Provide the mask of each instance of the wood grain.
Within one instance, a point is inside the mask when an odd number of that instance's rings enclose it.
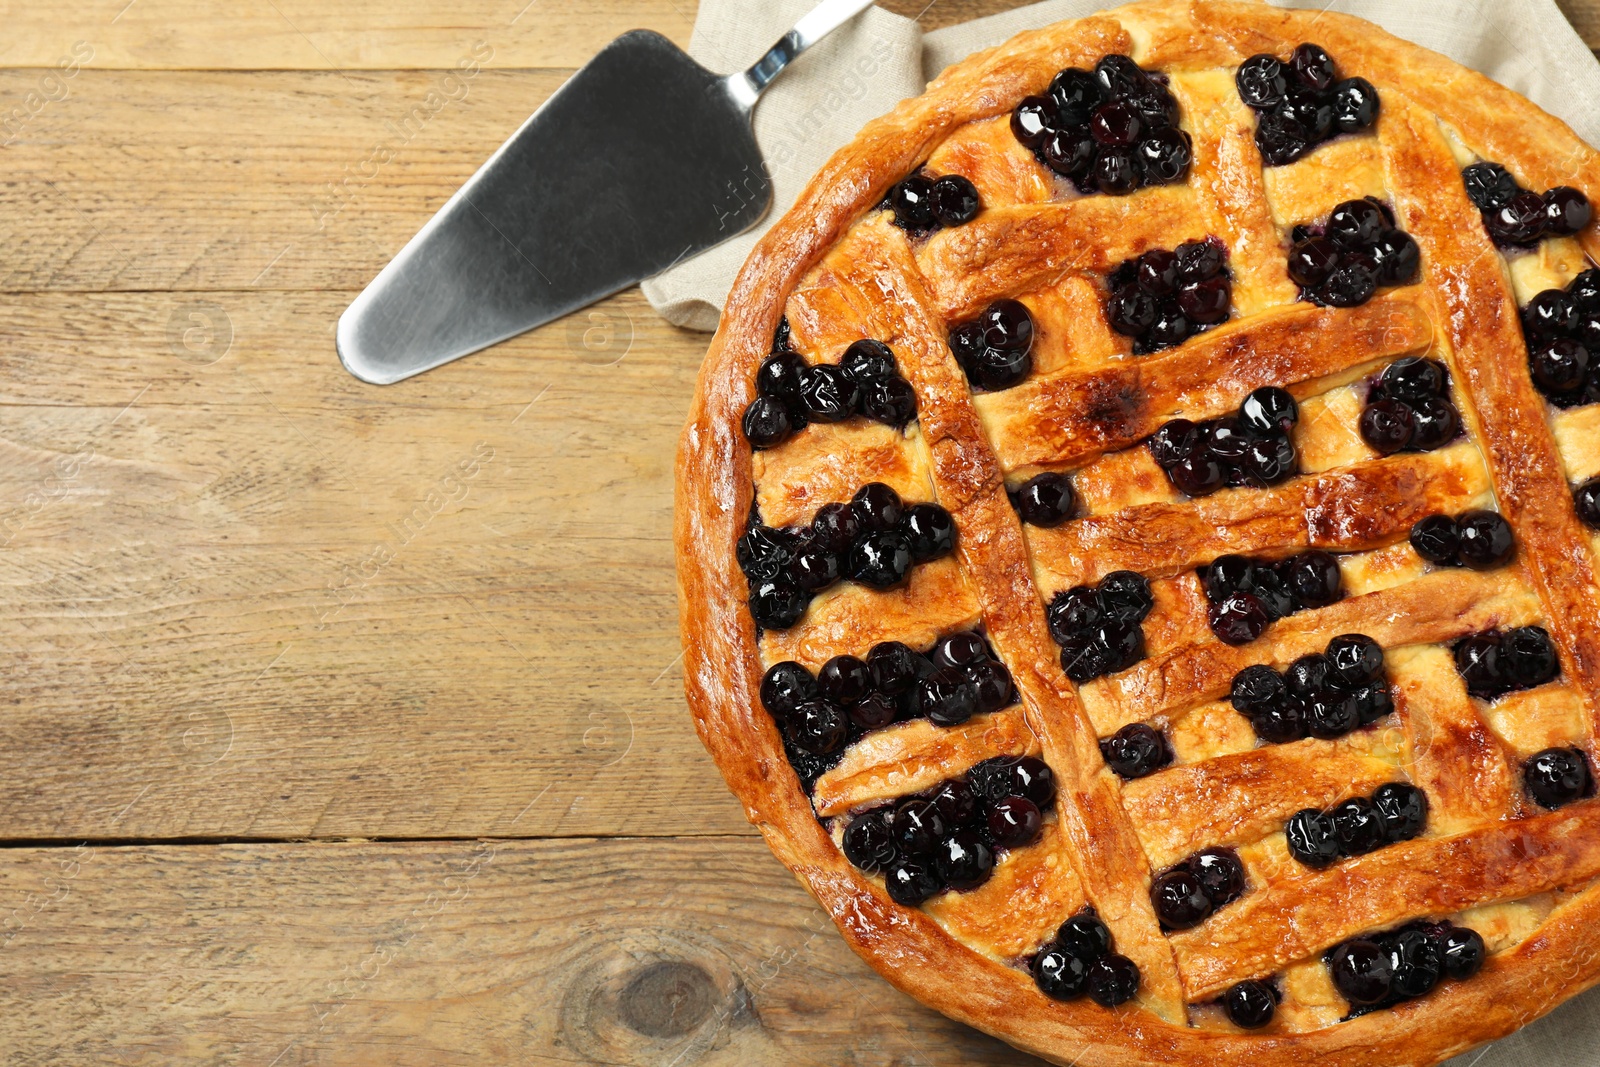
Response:
[[[307,844],[6,850],[0,860],[1,1038],[9,1065],[116,1063],[130,1067],[193,1063],[224,1067],[568,1063],[722,1065],[759,1063],[847,1065],[1038,1064],[997,1042],[951,1022],[897,992],[850,952],[820,909],[756,839],[708,838],[695,841],[592,841]]]

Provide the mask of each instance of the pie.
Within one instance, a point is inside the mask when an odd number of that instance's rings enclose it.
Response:
[[[1224,0],[1151,0],[1024,34],[956,65],[838,152],[758,244],[738,277],[709,351],[677,462],[676,538],[688,698],[700,734],[753,823],[873,968],[931,1007],[1050,1060],[1078,1064],[1431,1064],[1514,1030],[1600,980],[1600,812],[1593,772],[1600,717],[1600,288],[1599,155],[1557,120],[1490,80],[1355,18]]]

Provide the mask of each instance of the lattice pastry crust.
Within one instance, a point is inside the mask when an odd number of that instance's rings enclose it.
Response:
[[[1521,775],[1530,755],[1560,745],[1595,760],[1600,691],[1600,598],[1594,537],[1574,513],[1572,485],[1600,473],[1600,406],[1553,407],[1534,388],[1518,306],[1600,260],[1600,224],[1508,257],[1491,240],[1461,174],[1474,159],[1500,162],[1527,187],[1600,193],[1600,156],[1557,120],[1488,79],[1351,17],[1221,0],[1155,0],[1027,33],[956,65],[838,152],[757,246],[738,277],[704,365],[678,459],[676,537],[688,697],[702,740],[776,854],[813,892],[854,948],[891,982],[936,1009],[1058,1063],[1428,1065],[1521,1027],[1600,978],[1600,802],[1585,798],[1550,811],[1533,802]],[[758,693],[766,669],[788,659],[810,668],[892,639],[923,650],[942,635],[981,627],[1020,699],[954,726],[911,720],[856,738],[807,792]],[[1034,843],[1003,854],[982,886],[904,907],[840,851],[849,814],[937,785],[992,757],[1030,754],[1048,763],[1058,790]],[[801,524],[873,481],[949,511],[957,549],[884,592],[846,582],[816,597],[792,627],[758,629],[735,550],[754,508],[768,526]],[[1194,152],[1187,179],[1121,196],[1075,194],[1011,133],[1011,111],[1065,68],[1089,68],[1114,53],[1167,76]],[[781,320],[806,362],[833,362],[862,337],[886,342],[916,397],[917,419],[903,430],[864,422],[814,423],[775,448],[753,451],[740,424]],[[1352,631],[1383,646],[1393,712],[1348,736],[1265,745],[1227,702],[1232,680],[1249,665],[1284,666]],[[1313,40],[1382,96],[1377,124],[1279,167],[1265,165],[1234,72],[1255,53],[1283,56]],[[1285,386],[1299,402],[1296,476],[1191,499],[1169,485],[1144,443],[1171,418],[1215,419],[1261,386]],[[1164,351],[1138,356],[1106,322],[1106,276],[1145,251],[1213,237],[1226,248],[1232,280],[1229,320]],[[1421,250],[1420,275],[1352,308],[1306,301],[1285,267],[1293,228],[1367,194],[1381,199]],[[1482,935],[1488,960],[1474,976],[1363,1014],[1340,997],[1324,955],[1338,943],[1420,919],[1450,921]],[[1345,597],[1277,620],[1257,639],[1231,646],[1211,634],[1198,568],[1228,553],[1274,561],[1311,548],[1336,554]],[[1129,569],[1147,578],[1153,597],[1140,661],[1078,685],[1068,680],[1045,608],[1059,592]],[[1465,434],[1434,451],[1380,455],[1354,430],[1372,374],[1409,353],[1442,363]],[[1422,834],[1322,868],[1295,862],[1283,842],[1286,819],[1398,781],[1423,790],[1429,814]],[[1046,997],[1027,968],[1064,919],[1091,906],[1141,975],[1136,1000],[1116,1006]],[[1031,374],[1011,389],[971,389],[949,345],[950,332],[998,298],[1020,298],[1035,321]],[[1468,634],[1543,625],[1559,654],[1560,678],[1510,695],[1469,693],[1450,650]],[[1190,929],[1163,929],[1151,900],[1152,878],[1204,845],[1236,849],[1249,888]],[[1485,571],[1428,564],[1407,539],[1420,518],[1494,507],[1516,532],[1515,562]],[[975,219],[928,234],[901,229],[880,205],[892,186],[917,170],[968,177],[983,200]],[[1041,471],[1071,472],[1080,513],[1051,528],[1023,525],[1007,493]],[[1171,749],[1169,766],[1127,781],[1108,769],[1100,742],[1134,722],[1158,729]],[[1278,1007],[1268,1026],[1234,1026],[1216,1000],[1243,980],[1270,980]]]

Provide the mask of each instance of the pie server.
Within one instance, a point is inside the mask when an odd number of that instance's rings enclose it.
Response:
[[[801,52],[870,5],[871,0],[826,0],[804,17],[750,69],[727,76],[712,74],[659,34],[641,29],[617,38],[554,93],[441,208],[350,305],[339,319],[335,340],[342,364],[357,378],[373,384],[391,384],[529,330],[647,278],[754,225],[771,206],[771,184],[750,121],[759,94]]]

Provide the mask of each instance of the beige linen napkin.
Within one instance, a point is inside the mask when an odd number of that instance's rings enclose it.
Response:
[[[753,125],[771,171],[775,205],[761,225],[643,283],[642,290],[654,308],[673,324],[713,331],[732,280],[766,225],[786,212],[810,176],[866,123],[907,97],[917,95],[943,68],[975,51],[1003,42],[1018,32],[1113,7],[1115,0],[1049,0],[924,34],[913,20],[873,7],[804,54],[772,84],[756,107]],[[1485,73],[1567,121],[1587,142],[1600,145],[1600,66],[1551,0],[1334,0],[1322,2],[1279,0],[1278,6],[1322,9],[1357,15]],[[813,0],[702,0],[690,44],[690,54],[715,72],[746,68],[813,6]]]
[[[1050,0],[926,34],[912,20],[873,8],[807,52],[772,85],[755,110],[755,131],[771,170],[775,201],[765,223],[642,284],[643,292],[659,313],[678,325],[712,331],[733,278],[766,225],[786,211],[808,179],[836,148],[850,140],[863,124],[920,91],[940,70],[974,51],[1000,43],[1020,31],[1115,6],[1107,0]],[[1279,0],[1279,6],[1318,8],[1357,15],[1485,73],[1564,119],[1587,141],[1600,144],[1600,66],[1551,0],[1335,0],[1319,3]],[[1452,1060],[1447,1067],[1600,1067],[1600,997],[1599,993],[1570,1001],[1547,1018],[1498,1043]],[[702,0],[690,47],[692,56],[715,71],[728,72],[747,66],[812,6],[812,0]]]

